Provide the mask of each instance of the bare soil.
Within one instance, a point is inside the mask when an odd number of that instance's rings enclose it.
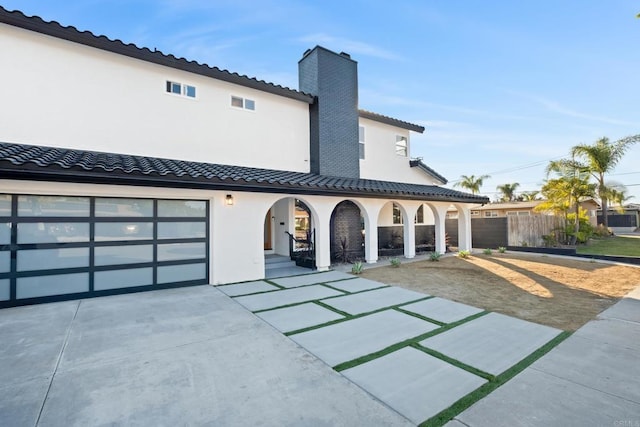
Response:
[[[550,257],[542,255],[500,254],[496,253],[491,255],[478,254],[466,259],[451,256],[442,258],[438,262],[422,261],[402,264],[398,269],[390,266],[364,270],[363,277],[441,297],[568,331],[574,331],[592,319],[640,284],[640,268]]]

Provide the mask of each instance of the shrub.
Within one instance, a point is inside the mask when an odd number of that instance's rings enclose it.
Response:
[[[363,263],[360,261],[358,261],[353,264],[351,272],[354,274],[361,274],[363,270]]]
[[[429,256],[429,259],[433,262],[439,261],[441,254],[437,252],[431,252]]]
[[[459,251],[457,255],[460,259],[461,258],[465,259],[470,257],[471,255],[470,251],[466,250],[461,250],[463,251]]]
[[[487,255],[492,255],[492,250],[489,248],[485,248],[483,251],[484,254]]]
[[[498,252],[501,253],[505,253],[507,249],[508,248],[504,247],[500,246],[502,247],[498,247]]]
[[[390,259],[390,263],[392,267],[398,268],[401,264],[401,261],[397,258],[392,258],[394,259]]]

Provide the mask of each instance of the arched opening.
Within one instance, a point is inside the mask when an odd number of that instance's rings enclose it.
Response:
[[[315,268],[314,224],[316,220],[310,205],[302,200],[290,196],[276,201],[268,210],[265,215],[263,232],[264,238],[265,264],[265,277],[276,277],[276,273],[296,274],[296,267]]]
[[[331,262],[352,262],[364,259],[365,252],[364,235],[364,219],[360,207],[352,201],[345,200],[339,203],[333,210],[330,220],[330,240]]]
[[[398,203],[392,202],[387,202],[381,209],[378,219],[378,253],[380,257],[389,256],[402,256],[404,253],[404,225],[406,215],[402,207]]]
[[[428,205],[422,204],[418,207],[414,220],[415,228],[415,239],[416,253],[423,253],[434,252],[436,247],[435,226],[435,217],[431,208]]]

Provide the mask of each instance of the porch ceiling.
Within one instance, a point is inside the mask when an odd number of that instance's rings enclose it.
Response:
[[[489,203],[489,198],[461,192],[437,186],[412,184],[384,181],[335,177],[306,173],[254,168],[120,154],[8,143],[0,143],[0,178],[11,179],[111,184],[216,190],[325,195],[349,197],[389,198],[431,201]]]

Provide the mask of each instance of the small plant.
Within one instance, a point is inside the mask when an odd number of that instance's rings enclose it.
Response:
[[[390,259],[390,263],[392,267],[397,268],[401,265],[401,261],[397,258],[392,258],[394,259]]]
[[[363,270],[363,263],[360,261],[358,261],[353,264],[351,272],[354,274],[361,274]]]
[[[459,251],[457,255],[459,258],[466,259],[470,257],[471,255],[470,251],[466,250],[461,250],[463,251]]]
[[[431,252],[429,256],[430,261],[435,262],[439,261],[441,254],[437,252]]]
[[[492,255],[492,250],[489,248],[485,248],[483,251],[484,254],[487,255]]]
[[[522,241],[521,244],[522,247],[528,247],[529,245],[527,241]]]
[[[502,254],[506,252],[507,248],[502,246],[500,247],[498,247],[498,252]]]

